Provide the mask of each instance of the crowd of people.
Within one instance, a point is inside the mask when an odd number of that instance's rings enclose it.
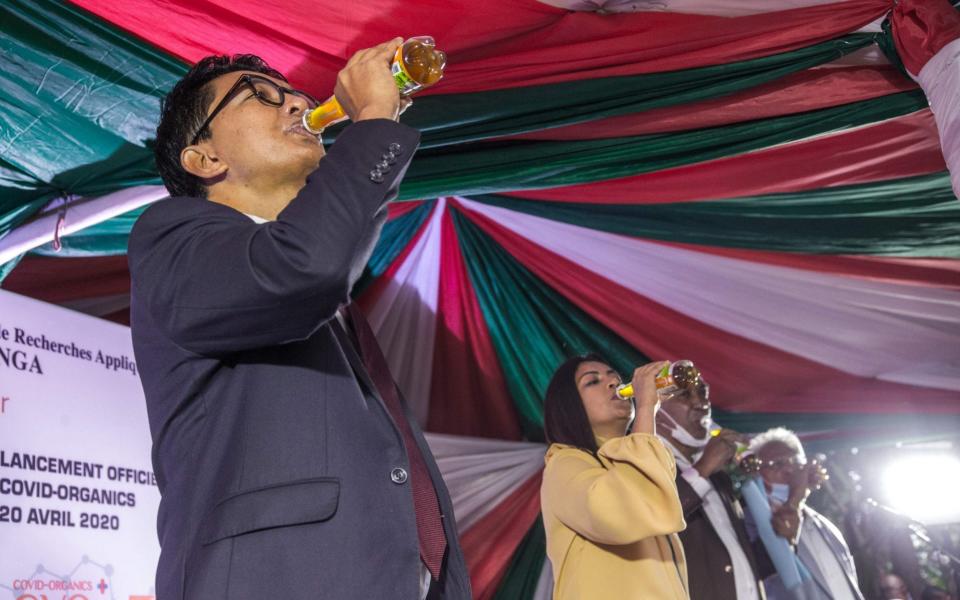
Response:
[[[808,496],[827,478],[826,470],[818,460],[809,460],[797,435],[781,426],[750,437],[718,426],[711,418],[710,388],[702,376],[666,396],[658,393],[654,376],[668,363],[653,363],[637,369],[631,378],[635,399],[625,399],[616,392],[623,382],[608,360],[594,354],[571,358],[557,368],[546,392],[544,407],[548,449],[541,495],[548,555],[553,567],[555,600],[614,597],[716,600],[860,600],[864,598],[854,559],[839,528],[807,503]],[[912,600],[904,582],[893,573],[883,573],[878,582],[884,600]],[[923,597],[950,599],[945,591],[930,587]]]

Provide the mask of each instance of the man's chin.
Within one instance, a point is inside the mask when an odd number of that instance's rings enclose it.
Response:
[[[320,162],[324,158],[325,154],[322,144],[315,147],[301,147],[296,154],[296,162],[300,165],[302,169],[309,173],[316,169]]]

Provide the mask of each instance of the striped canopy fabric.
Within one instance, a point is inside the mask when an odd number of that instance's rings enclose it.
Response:
[[[428,432],[453,496],[477,598],[549,598],[538,494],[543,452],[542,395],[554,367],[571,354],[598,350],[624,373],[646,360],[690,358],[705,372],[720,424],[749,432],[786,424],[815,446],[832,447],[954,434],[960,422],[960,47],[960,12],[947,0],[723,0],[556,0],[418,1],[374,0],[337,6],[299,0],[69,2],[0,0],[0,103],[0,276],[4,288],[126,323],[130,292],[125,256],[128,231],[145,205],[165,197],[150,149],[161,98],[192,63],[209,54],[253,52],[318,98],[330,95],[336,72],[355,51],[398,35],[432,34],[450,58],[445,80],[418,96],[403,120],[423,131],[423,141],[354,298],[369,317],[414,414]]]

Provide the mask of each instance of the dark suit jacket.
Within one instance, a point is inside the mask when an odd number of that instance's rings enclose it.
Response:
[[[136,224],[130,238],[129,259],[132,282],[131,316],[134,347],[146,398],[153,443],[153,463],[162,496],[157,522],[161,547],[156,586],[158,599],[417,599],[420,555],[410,482],[393,482],[393,469],[411,471],[402,438],[335,317],[368,259],[386,216],[385,203],[392,199],[420,139],[417,131],[384,119],[356,123],[345,129],[298,195],[274,222],[258,225],[232,208],[198,198],[173,198],[150,207]],[[459,599],[470,597],[467,571],[458,545],[450,497],[419,429],[412,424],[438,493],[448,545],[441,582],[442,598]],[[381,178],[373,166],[384,160],[394,163]]]
[[[678,534],[683,544],[687,564],[690,596],[691,600],[738,600],[735,585],[732,563],[728,551],[704,511],[702,499],[678,471],[676,481],[687,527]],[[725,472],[718,472],[709,477],[723,502],[742,548],[751,564],[758,589],[762,593],[763,586],[759,581],[752,545],[745,530],[743,510],[736,498],[730,477]]]

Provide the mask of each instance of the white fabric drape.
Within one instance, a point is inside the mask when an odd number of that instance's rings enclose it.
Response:
[[[0,265],[5,263],[28,251],[52,241],[62,212],[64,217],[60,235],[65,236],[167,197],[169,194],[164,186],[145,185],[128,188],[103,196],[92,198],[82,198],[66,202],[59,200],[53,201],[44,208],[45,214],[15,229],[0,240]]]
[[[941,145],[945,160],[951,175],[952,186],[955,194],[960,198],[960,38],[946,45],[932,58],[924,66],[916,78],[926,95],[939,132]]]
[[[532,600],[552,600],[553,580],[552,566],[548,557],[544,562]]]
[[[960,344],[960,293],[956,290],[877,281],[752,262],[708,254],[639,239],[593,230],[463,199],[463,205],[490,218],[528,240],[630,290],[719,329],[855,375],[938,389],[960,390],[960,364],[957,360]]]
[[[546,446],[542,444],[426,433],[426,438],[450,493],[454,508],[458,529],[462,534],[523,484],[543,469]]]
[[[392,373],[404,395],[410,409],[420,425],[425,426],[428,417],[431,377],[436,330],[439,283],[439,266],[441,247],[441,221],[445,208],[445,199],[439,199],[434,207],[424,232],[377,300],[368,317],[370,323],[384,352]]]

